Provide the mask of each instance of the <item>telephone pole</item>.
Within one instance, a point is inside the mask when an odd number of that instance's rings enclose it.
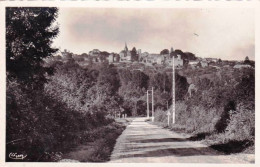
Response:
[[[154,122],[154,95],[153,86],[152,89],[152,122]]]
[[[172,114],[173,122],[171,123],[175,124],[175,59],[174,61],[175,56],[173,54],[173,62],[172,60],[173,64],[173,68],[172,66],[173,70],[173,74],[172,89]]]
[[[147,117],[149,120],[149,90],[147,90]]]
[[[152,86],[152,90],[147,90],[147,118],[149,118],[149,92],[151,92],[152,96],[152,121],[154,121],[154,93],[153,88]]]

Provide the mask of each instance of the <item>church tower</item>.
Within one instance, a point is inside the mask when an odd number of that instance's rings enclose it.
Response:
[[[170,53],[173,53],[174,51],[172,46],[171,49]]]
[[[125,51],[127,54],[128,50],[127,45],[125,41]]]

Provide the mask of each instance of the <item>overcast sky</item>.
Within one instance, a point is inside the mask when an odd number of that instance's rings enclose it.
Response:
[[[195,54],[199,57],[211,57],[220,58],[224,60],[242,60],[247,56],[253,60],[255,59],[254,52],[255,48],[254,27],[254,11],[251,9],[163,9],[139,9],[93,8],[60,8],[59,12],[59,16],[57,20],[60,26],[60,35],[55,39],[54,46],[65,49],[77,54],[86,53],[93,49],[99,49],[103,51],[114,52],[119,53],[124,47],[126,41],[129,49],[135,48],[152,53],[158,53],[165,48],[169,49],[172,47],[187,52],[191,52]]]

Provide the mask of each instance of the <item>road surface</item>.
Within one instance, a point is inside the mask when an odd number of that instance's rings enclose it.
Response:
[[[254,163],[254,155],[248,154],[225,155],[210,148],[198,141],[190,141],[185,137],[181,135],[154,125],[145,122],[145,118],[136,118],[125,130],[118,139],[111,156],[111,163],[122,162],[131,162],[135,163],[140,162],[145,163],[149,162],[172,163]]]

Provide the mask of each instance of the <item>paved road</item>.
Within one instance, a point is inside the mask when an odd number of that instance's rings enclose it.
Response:
[[[178,163],[249,163],[254,160],[254,155],[224,155],[210,148],[203,144],[198,141],[191,141],[187,140],[184,136],[151,124],[145,122],[145,118],[136,118],[126,129],[117,140],[117,142],[111,156],[111,163],[120,162],[156,162],[167,163],[171,162]]]

